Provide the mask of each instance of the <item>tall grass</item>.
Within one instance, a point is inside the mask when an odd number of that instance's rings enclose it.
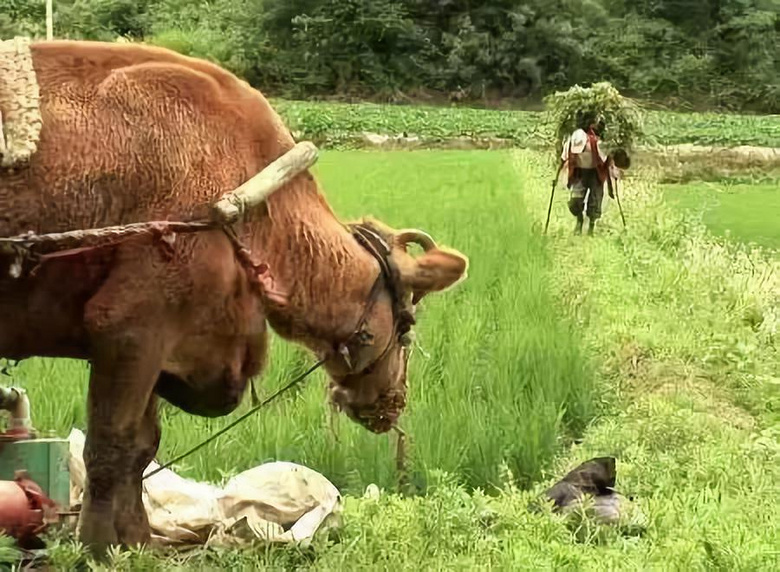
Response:
[[[574,334],[561,318],[547,281],[551,263],[538,237],[532,235],[521,194],[534,192],[523,173],[517,174],[507,153],[471,152],[423,152],[417,153],[327,152],[316,168],[330,201],[339,215],[349,219],[371,213],[396,227],[417,226],[467,254],[471,260],[470,278],[455,290],[426,298],[420,310],[418,332],[419,349],[411,359],[409,404],[401,424],[410,436],[410,464],[413,483],[424,490],[432,469],[447,470],[468,486],[490,487],[498,484],[502,465],[506,465],[523,485],[537,477],[566,439],[580,432],[593,414],[592,372]],[[306,386],[290,394],[180,464],[178,470],[190,477],[215,480],[272,459],[296,461],[320,471],[345,491],[360,492],[369,482],[392,488],[396,480],[393,437],[372,435],[343,417],[333,415],[326,403],[324,377],[319,373]],[[18,381],[31,391],[36,426],[65,435],[73,424],[83,428],[87,367],[79,362],[32,360],[18,368]],[[167,460],[197,443],[244,411],[219,419],[202,419],[164,406],[160,460]],[[269,393],[304,368],[311,359],[296,346],[273,340],[271,367],[258,385],[260,394]]]

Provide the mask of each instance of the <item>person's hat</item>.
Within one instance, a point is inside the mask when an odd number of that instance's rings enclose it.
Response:
[[[572,153],[577,154],[581,153],[584,151],[587,141],[587,135],[584,130],[578,129],[572,134],[571,141],[571,146],[570,148]]]

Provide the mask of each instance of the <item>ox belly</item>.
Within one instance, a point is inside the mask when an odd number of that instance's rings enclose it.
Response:
[[[248,383],[248,378],[235,378],[227,374],[222,379],[217,379],[205,386],[198,386],[168,372],[162,372],[159,378],[155,389],[155,393],[173,405],[190,414],[206,417],[217,417],[227,415],[237,408]]]
[[[172,404],[193,415],[212,417],[227,415],[237,408],[251,378],[260,374],[264,367],[267,354],[267,331],[264,320],[259,320],[255,332],[222,336],[216,335],[209,339],[193,337],[188,339],[190,353],[194,347],[201,347],[199,358],[191,355],[182,363],[173,361],[163,368],[155,388],[155,393]]]

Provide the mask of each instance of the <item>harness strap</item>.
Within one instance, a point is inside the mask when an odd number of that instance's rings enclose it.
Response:
[[[362,345],[369,345],[364,328],[370,313],[376,303],[382,287],[386,287],[391,295],[393,318],[393,331],[387,345],[380,355],[370,364],[363,371],[368,369],[385,357],[392,347],[394,341],[409,331],[414,322],[413,313],[406,308],[401,299],[398,286],[399,282],[399,274],[391,259],[392,250],[386,240],[377,232],[370,228],[365,224],[351,224],[346,226],[356,240],[379,264],[380,271],[370,290],[363,312],[352,334],[344,341],[336,344],[338,354],[342,348],[347,348],[355,340]],[[348,367],[352,370],[352,366],[348,363]]]
[[[395,289],[392,280],[394,277],[388,260],[391,253],[391,248],[381,236],[364,225],[358,224],[353,224],[349,226],[354,237],[378,262],[383,273],[387,279],[391,281],[389,287]]]
[[[400,335],[406,334],[415,322],[413,310],[408,306],[402,298],[400,288],[401,281],[400,274],[391,257],[392,249],[384,238],[365,224],[353,224],[348,226],[356,239],[377,261],[380,266],[393,301],[396,318],[396,322],[400,322],[399,327]]]

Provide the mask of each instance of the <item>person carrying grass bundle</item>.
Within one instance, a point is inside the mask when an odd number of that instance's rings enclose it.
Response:
[[[613,177],[616,182],[630,165],[628,154],[640,130],[641,118],[638,106],[632,101],[623,97],[609,82],[599,82],[587,87],[576,85],[563,92],[556,92],[545,97],[545,138],[553,147],[558,165],[558,171],[553,182],[545,227],[545,233],[548,227],[555,194],[555,188],[564,167],[568,165],[567,186],[571,193],[568,202],[568,209],[577,220],[575,234],[581,234],[585,215],[591,220],[588,234],[593,234],[597,220],[601,218],[604,186],[607,182],[610,198],[615,198],[625,228],[625,221],[617,186],[612,184]],[[615,152],[609,153],[604,149],[606,143]]]
[[[584,221],[583,214],[587,215],[589,222],[588,234],[593,235],[596,221],[601,217],[604,183],[609,181],[611,159],[599,147],[600,137],[605,127],[603,118],[592,112],[580,116],[579,127],[572,134],[563,147],[561,159],[568,167],[568,175],[567,186],[571,193],[568,205],[570,211],[577,219],[575,234],[581,234]],[[609,196],[613,197],[612,187],[609,183]]]
[[[599,144],[606,125],[603,117],[594,113],[589,113],[579,116],[578,127],[564,144],[561,157],[562,165],[568,165],[567,185],[571,193],[568,205],[569,210],[576,218],[575,234],[581,234],[584,222],[584,214],[589,218],[588,234],[593,235],[596,221],[601,217],[602,209],[604,183],[607,183],[609,198],[616,199],[611,180],[620,178],[621,171],[630,168],[630,157],[622,147],[607,155]]]

